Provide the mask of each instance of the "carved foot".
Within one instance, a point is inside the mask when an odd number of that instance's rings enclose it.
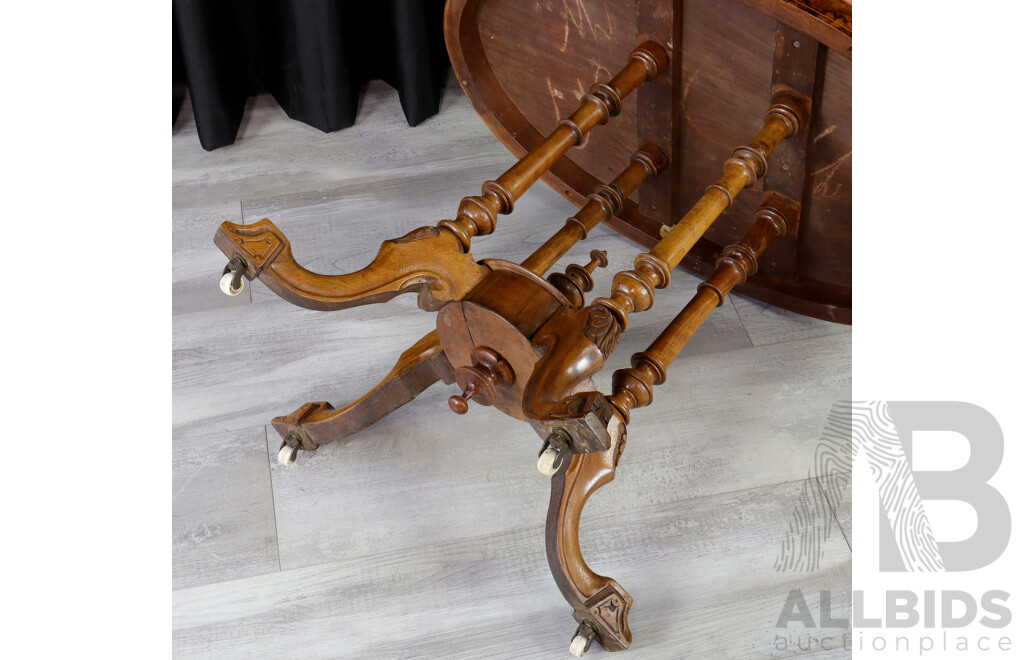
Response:
[[[607,651],[625,650],[632,642],[627,618],[633,599],[616,581],[593,572],[583,559],[579,543],[579,522],[584,505],[594,491],[613,479],[617,462],[625,443],[625,425],[616,425],[611,445],[606,451],[574,455],[567,469],[551,478],[552,488],[546,528],[546,547],[549,566],[558,587],[573,609],[573,616],[580,625],[570,650],[581,656],[595,638]]]
[[[471,254],[464,252],[458,238],[449,231],[435,227],[422,227],[400,238],[385,241],[371,264],[360,270],[346,275],[323,275],[307,270],[294,260],[288,239],[270,220],[264,219],[251,225],[223,222],[213,241],[232,262],[241,266],[235,269],[250,280],[257,277],[279,296],[296,305],[312,309],[327,311],[386,301],[402,293],[419,292],[419,307],[426,310],[437,310],[448,301],[460,299],[480,281],[490,269],[475,262]],[[233,284],[240,291],[240,276]]]
[[[307,403],[291,414],[273,419],[272,424],[284,440],[279,457],[282,464],[292,464],[299,448],[311,451],[326,443],[355,433],[371,425],[413,399],[435,382],[441,380],[448,384],[454,381],[452,368],[440,345],[437,332],[433,330],[401,355],[395,366],[387,376],[364,396],[343,408],[335,409],[327,402]]]

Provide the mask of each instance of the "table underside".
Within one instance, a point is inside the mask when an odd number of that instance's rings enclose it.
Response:
[[[764,190],[786,185],[801,208],[798,230],[774,242],[761,260],[758,271],[738,292],[799,313],[841,323],[851,323],[851,181],[852,173],[850,4],[841,0],[570,0],[521,3],[515,0],[450,0],[446,16],[446,37],[456,74],[471,103],[497,137],[518,157],[540,143],[561,118],[570,114],[593,83],[609,79],[640,40],[653,37],[672,49],[671,68],[626,99],[619,115],[594,131],[545,175],[545,182],[579,206],[597,186],[611,180],[640,145],[654,142],[671,158],[670,169],[640,188],[608,225],[646,248],[659,241],[663,227],[673,225],[721,174],[723,160],[760,128],[771,97],[774,77],[795,48],[820,45],[806,85],[814,100],[810,125],[798,154],[800,167],[790,171],[784,154],[769,159],[769,176],[741,195],[696,244],[681,265],[700,274],[709,276],[723,247],[740,239],[751,227]]]

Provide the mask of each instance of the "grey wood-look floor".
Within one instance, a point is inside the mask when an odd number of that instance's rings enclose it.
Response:
[[[453,215],[460,199],[515,162],[454,86],[447,89],[440,114],[416,128],[407,127],[394,90],[375,82],[366,91],[356,126],[330,135],[293,121],[269,98],[253,99],[235,145],[209,153],[201,150],[187,103],[173,133],[173,644],[177,658],[565,658],[575,624],[547,569],[543,546],[549,484],[533,467],[540,441],[525,424],[478,405],[465,417],[454,416],[445,404],[450,389],[437,383],[415,401],[344,443],[333,443],[285,468],[275,458],[280,441],[268,421],[314,399],[343,404],[358,397],[390,369],[399,353],[434,326],[409,295],[385,304],[328,313],[305,310],[283,302],[257,281],[236,298],[224,297],[217,284],[225,260],[210,240],[222,220],[250,223],[268,216],[290,237],[297,260],[316,271],[347,272],[365,265],[383,240]],[[636,411],[616,480],[599,491],[584,511],[581,535],[584,555],[595,570],[616,578],[636,599],[630,618],[635,644],[621,658],[687,658],[850,657],[849,651],[777,647],[777,636],[842,635],[842,631],[774,627],[791,589],[801,589],[817,619],[819,591],[831,590],[833,616],[849,614],[851,570],[849,478],[813,474],[815,449],[832,403],[850,397],[851,331],[732,295],[697,334],[656,392],[654,406]],[[577,209],[541,182],[522,198],[493,235],[474,241],[474,257],[522,260]],[[607,392],[611,372],[648,344],[697,289],[698,278],[678,270],[652,311],[636,316],[597,384]],[[797,512],[815,498],[826,503],[816,571],[776,571],[775,563]],[[558,265],[584,261],[593,247],[608,249],[612,264],[597,275],[596,295],[606,295],[613,272],[630,267],[638,247],[602,226]],[[587,657],[608,657],[596,644]]]

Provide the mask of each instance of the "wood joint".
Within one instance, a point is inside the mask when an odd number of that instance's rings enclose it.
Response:
[[[649,40],[642,43],[630,53],[629,58],[643,63],[647,76],[647,80],[653,79],[663,70],[667,67],[670,60],[668,51],[664,46],[653,40]]]

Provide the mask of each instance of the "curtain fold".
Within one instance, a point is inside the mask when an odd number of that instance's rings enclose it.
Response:
[[[187,84],[200,142],[208,151],[234,142],[248,96],[269,91],[289,116],[326,132],[344,129],[355,122],[361,89],[368,80],[382,79],[397,90],[407,120],[413,127],[437,112],[449,62],[443,39],[443,0],[173,0],[173,82]]]

